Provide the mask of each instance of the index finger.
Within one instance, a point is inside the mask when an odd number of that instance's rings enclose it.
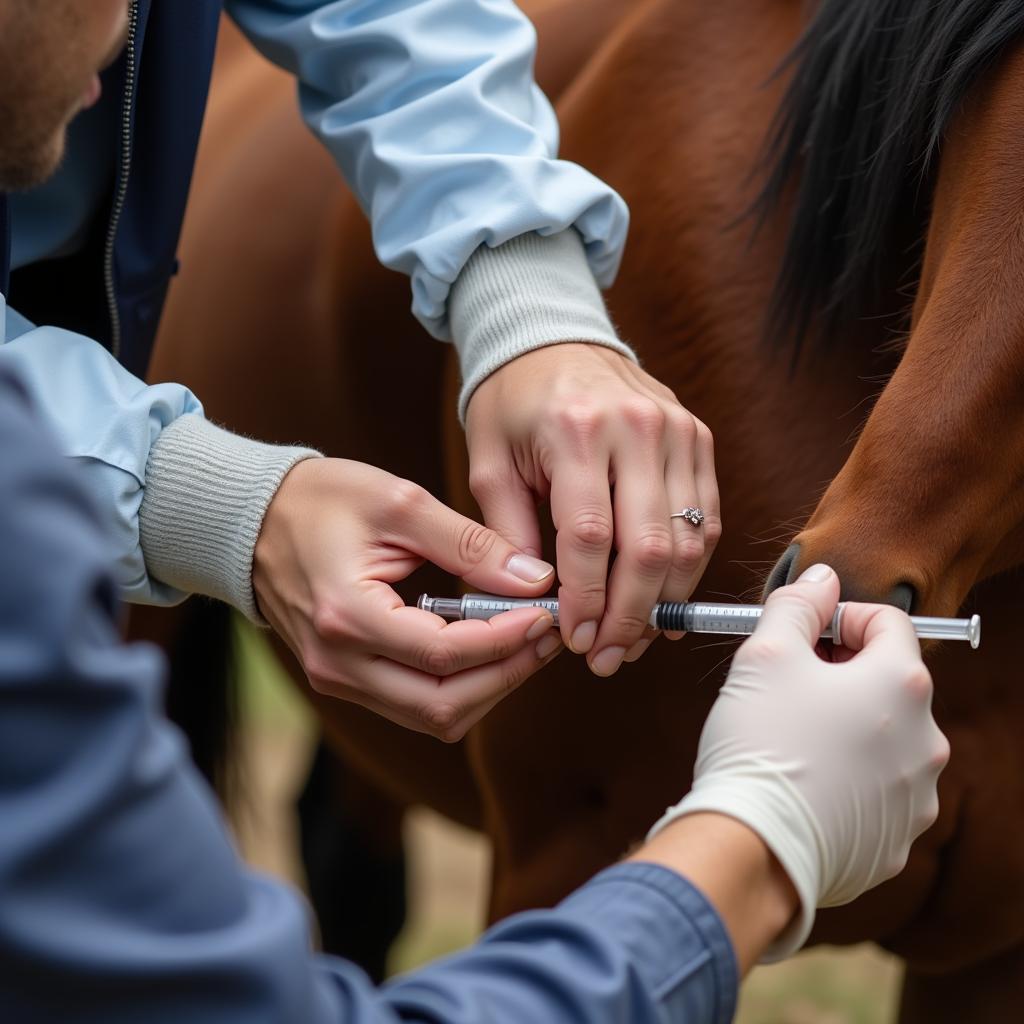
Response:
[[[579,654],[586,654],[594,644],[599,623],[605,610],[609,565],[613,536],[613,513],[608,479],[609,463],[606,451],[601,457],[568,460],[553,468],[551,474],[550,509],[556,532],[556,554],[559,582],[559,617],[562,636],[570,649]]]
[[[532,640],[538,639],[554,624],[550,613],[540,608],[517,608],[485,620],[471,620],[448,622],[429,612],[397,602],[392,604],[382,594],[377,602],[368,599],[350,613],[363,650],[436,677],[447,677],[471,668],[506,659]]]
[[[438,624],[437,615],[411,607],[401,607],[394,610],[367,638],[374,651],[400,664],[439,677],[452,676],[469,669],[504,660],[533,640],[538,640],[554,625],[551,613],[541,608],[515,608],[487,620],[467,620],[463,622]]]

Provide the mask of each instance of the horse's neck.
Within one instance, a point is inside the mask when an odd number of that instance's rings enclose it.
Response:
[[[538,34],[538,47],[535,75],[539,85],[552,101],[557,101],[591,58],[601,47],[636,4],[619,0],[525,0],[520,5],[536,26]]]
[[[601,53],[585,69],[560,105],[565,155],[593,169],[620,190],[633,210],[633,231],[618,292],[628,293],[623,306],[664,322],[661,329],[688,332],[699,325],[702,337],[721,334],[722,344],[744,343],[761,334],[785,227],[783,214],[774,218],[751,244],[752,221],[742,218],[759,190],[757,167],[762,157],[766,130],[778,105],[783,83],[770,78],[800,31],[800,4],[765,0],[722,0],[712,6],[699,0],[653,0],[624,21]],[[629,325],[631,337],[646,334],[643,324]]]
[[[947,451],[960,454],[966,467],[961,480],[949,485],[968,493],[967,478],[984,466],[983,484],[1000,495],[977,519],[1003,538],[984,563],[986,575],[1024,563],[1024,500],[1019,483],[1024,459],[1024,423],[1020,395],[1021,368],[1024,364],[1024,303],[1021,299],[1021,282],[1024,278],[1024,140],[1019,126],[1024,123],[1024,44],[1023,40],[1005,50],[999,62],[973,87],[947,134],[932,203],[932,212],[905,365],[892,381],[898,410],[926,390],[933,396],[916,419],[919,428],[943,438]],[[976,526],[975,537],[986,532]]]
[[[252,45],[232,21],[226,15],[221,17],[214,70],[214,86],[220,85],[223,79],[231,77],[239,64],[251,60],[253,52]]]
[[[970,312],[978,318],[976,326],[984,330],[987,320],[1020,326],[1018,304],[1024,228],[1024,146],[1019,126],[1024,122],[1024,40],[1006,51],[1002,58],[971,91],[952,124],[944,142],[941,165],[932,200],[932,214],[914,311],[914,322],[919,323],[929,304],[949,296],[955,308],[963,311],[963,288],[978,307]],[[998,276],[980,274],[986,268],[1004,272],[1008,270],[1018,286],[1001,288]]]
[[[785,208],[777,211],[752,240],[752,223],[742,217],[760,188],[756,171],[784,83],[771,76],[799,33],[801,4],[756,0],[657,0],[626,24],[568,92],[561,109],[565,155],[586,165],[617,187],[631,205],[633,226],[620,278],[610,296],[611,312],[639,352],[649,373],[671,386],[687,406],[712,426],[724,450],[749,453],[751,472],[764,474],[759,486],[775,493],[783,515],[789,515],[808,500],[807,480],[816,487],[838,469],[835,459],[860,417],[839,419],[878,388],[862,379],[881,372],[870,351],[880,338],[874,331],[862,347],[838,353],[830,362],[806,360],[794,376],[789,354],[764,345],[765,322],[787,229]],[[788,490],[773,476],[788,464],[778,457],[780,449],[802,460],[801,485]],[[831,436],[808,446],[824,421]]]

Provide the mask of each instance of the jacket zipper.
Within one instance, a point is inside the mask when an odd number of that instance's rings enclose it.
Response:
[[[138,0],[131,0],[129,8],[129,19],[126,50],[126,66],[124,91],[122,96],[120,150],[117,183],[105,242],[103,271],[105,291],[111,330],[111,352],[115,358],[119,358],[122,338],[122,327],[119,314],[114,276],[114,252],[116,236],[125,205],[132,162],[132,120],[137,71],[136,62],[136,39],[138,19]]]

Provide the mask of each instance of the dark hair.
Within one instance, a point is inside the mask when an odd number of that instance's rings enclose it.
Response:
[[[805,340],[823,345],[847,335],[861,317],[905,311],[879,308],[885,295],[899,282],[885,277],[899,256],[906,271],[906,245],[922,238],[934,183],[934,170],[945,131],[970,87],[1015,37],[1024,33],[1024,4],[1017,0],[823,0],[783,67],[794,73],[768,138],[769,176],[756,208],[763,219],[795,182],[795,206],[769,318],[770,336],[794,340],[797,353]]]

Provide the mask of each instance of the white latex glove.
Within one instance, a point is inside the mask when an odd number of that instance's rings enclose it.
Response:
[[[844,610],[843,637],[846,647],[837,650],[838,663],[825,662],[814,652],[815,642],[835,611],[840,581],[829,567],[808,568],[799,581],[772,594],[756,633],[741,646],[701,735],[692,791],[652,828],[652,836],[678,817],[695,812],[716,812],[738,819],[759,834],[784,867],[800,898],[801,908],[793,922],[764,955],[765,962],[784,958],[804,945],[817,907],[843,904],[903,870],[913,840],[934,822],[938,809],[936,779],[949,758],[949,745],[931,716],[932,684],[907,615],[888,606],[848,604]]]

